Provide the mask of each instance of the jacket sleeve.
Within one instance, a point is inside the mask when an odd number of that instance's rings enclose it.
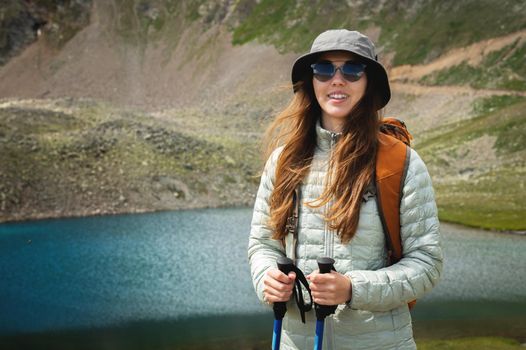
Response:
[[[442,272],[443,258],[440,239],[438,215],[430,176],[424,163],[415,151],[411,150],[410,164],[403,188],[403,194],[400,207],[401,223],[401,236],[403,252],[403,258],[396,264],[374,271],[355,270],[348,273],[351,279],[352,289],[351,308],[374,311],[387,311],[400,306],[412,300],[420,298],[437,284]]]
[[[265,166],[255,202],[248,245],[248,256],[253,284],[259,299],[263,302],[263,277],[268,269],[277,267],[276,260],[281,256],[285,256],[285,251],[280,241],[271,238],[272,232],[267,223],[270,217],[269,203],[270,197],[274,187],[275,169],[281,148],[279,148],[270,156]]]

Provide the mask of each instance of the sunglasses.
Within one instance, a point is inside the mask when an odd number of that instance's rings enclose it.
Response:
[[[327,60],[326,62],[320,62],[312,64],[311,67],[313,71],[314,77],[318,80],[322,82],[326,82],[332,79],[339,69],[342,75],[343,75],[344,79],[350,82],[354,82],[359,80],[363,76],[366,65],[361,63],[346,62],[341,67],[337,67]]]

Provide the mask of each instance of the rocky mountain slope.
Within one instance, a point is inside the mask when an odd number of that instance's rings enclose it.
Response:
[[[390,70],[394,98],[384,113],[404,119],[415,136],[415,146],[428,165],[435,182],[441,218],[487,228],[526,230],[524,196],[526,145],[525,94],[526,4],[516,1],[473,1],[443,2],[432,0],[391,2],[379,0],[370,2],[299,0],[291,2],[264,0],[182,1],[94,0],[87,8],[89,23],[64,42],[53,44],[51,27],[43,25],[39,38],[0,68],[0,162],[6,165],[0,168],[0,220],[227,205],[251,205],[261,164],[258,140],[267,122],[292,95],[288,84],[290,65],[299,52],[305,50],[318,31],[333,27],[359,28],[378,41],[381,60]],[[59,20],[66,16],[47,16]]]

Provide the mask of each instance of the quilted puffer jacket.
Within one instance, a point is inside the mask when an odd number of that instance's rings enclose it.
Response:
[[[442,272],[442,255],[436,206],[431,181],[424,163],[415,151],[411,150],[408,172],[405,180],[400,208],[403,258],[397,263],[388,267],[385,238],[377,209],[375,193],[365,195],[361,208],[357,232],[349,244],[342,244],[335,232],[331,231],[324,219],[325,208],[310,208],[304,204],[320,197],[326,183],[328,162],[338,135],[323,129],[317,125],[317,146],[310,170],[300,188],[301,198],[296,255],[296,265],[307,275],[317,269],[316,258],[327,256],[335,259],[335,270],[350,277],[352,285],[352,297],[349,303],[338,306],[336,313],[325,319],[324,349],[416,349],[407,302],[420,298],[435,286]],[[271,239],[272,232],[266,224],[269,217],[269,199],[273,190],[276,165],[281,149],[277,148],[267,161],[262,177],[255,204],[249,240],[248,255],[254,287],[259,298],[263,302],[264,277],[267,270],[276,267],[277,258],[284,255],[291,256],[293,247],[291,235],[286,236],[286,248],[278,241]],[[293,301],[289,301],[283,323],[281,349],[313,349],[316,317],[313,311],[307,313],[306,324],[302,324],[298,309]]]

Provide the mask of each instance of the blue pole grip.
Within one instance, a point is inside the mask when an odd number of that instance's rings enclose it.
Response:
[[[322,350],[323,337],[324,329],[324,319],[322,319],[316,321],[316,330],[314,344],[314,350]]]
[[[276,319],[274,322],[273,336],[272,341],[272,349],[275,350],[279,350],[280,346],[281,331],[282,323],[282,319]]]

